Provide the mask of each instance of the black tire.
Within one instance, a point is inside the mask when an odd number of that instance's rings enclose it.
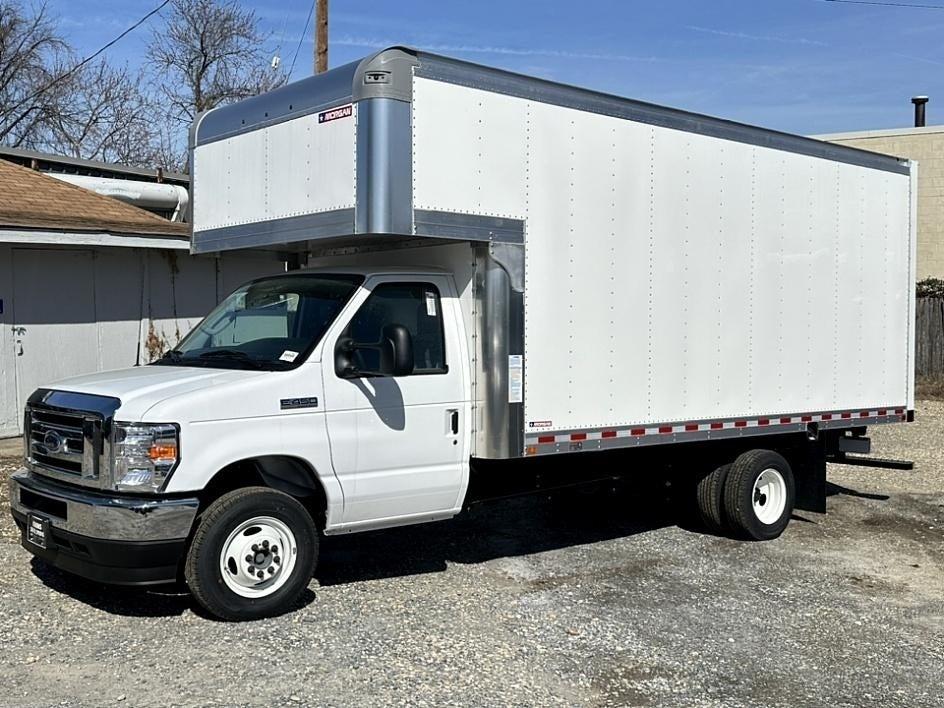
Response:
[[[723,533],[726,528],[726,519],[724,513],[724,488],[731,466],[730,464],[725,464],[716,468],[709,474],[699,481],[697,488],[697,504],[700,517],[704,525],[711,531],[715,533]]]
[[[731,466],[724,488],[724,511],[729,528],[738,536],[747,540],[770,540],[780,536],[788,524],[794,509],[795,493],[794,478],[790,466],[782,456],[769,450],[752,450],[739,456]],[[776,518],[764,521],[760,518],[754,508],[755,492],[755,483],[766,470],[772,470],[778,473],[783,483],[781,492],[784,496],[783,510]],[[758,500],[761,507],[768,502],[775,503],[771,498],[757,490]]]
[[[317,529],[308,511],[294,498],[284,493],[265,487],[246,487],[226,493],[211,503],[201,515],[187,553],[184,572],[186,583],[197,602],[211,614],[221,619],[233,621],[253,620],[281,614],[292,608],[310,582],[317,562],[319,539]],[[295,538],[297,549],[294,566],[284,584],[269,595],[262,597],[245,597],[234,592],[224,580],[220,566],[220,557],[229,536],[241,524],[258,516],[274,518],[287,526]]]

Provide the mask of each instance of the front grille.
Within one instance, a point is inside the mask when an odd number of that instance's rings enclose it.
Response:
[[[86,419],[81,415],[77,415],[32,409],[29,414],[29,446],[30,456],[37,464],[63,472],[81,475],[86,473],[84,462],[86,445]]]
[[[76,484],[101,488],[109,486],[109,475],[100,473],[109,469],[110,441],[111,427],[115,411],[121,404],[116,398],[44,389],[38,389],[30,398],[25,411],[24,427],[26,446],[27,466],[39,474]]]

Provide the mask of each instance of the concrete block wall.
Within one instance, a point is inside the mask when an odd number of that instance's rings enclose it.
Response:
[[[823,140],[867,150],[915,160],[919,162],[918,183],[918,217],[917,276],[919,280],[931,277],[944,279],[944,125],[931,127],[819,136]]]

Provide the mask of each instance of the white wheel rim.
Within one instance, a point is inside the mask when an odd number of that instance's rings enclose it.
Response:
[[[291,576],[297,560],[297,543],[294,535],[288,526],[280,520],[272,517],[259,516],[241,523],[230,533],[222,548],[220,556],[220,571],[224,582],[228,588],[238,595],[249,598],[258,598],[271,595],[284,586]]]
[[[778,521],[782,515],[786,506],[786,485],[783,477],[776,469],[768,468],[763,471],[755,481],[752,498],[753,502],[753,509],[756,516],[763,524],[769,525]]]

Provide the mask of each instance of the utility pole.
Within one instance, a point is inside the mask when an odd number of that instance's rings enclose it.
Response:
[[[316,13],[315,28],[314,59],[314,70],[316,74],[325,72],[328,68],[328,0],[314,0]]]

